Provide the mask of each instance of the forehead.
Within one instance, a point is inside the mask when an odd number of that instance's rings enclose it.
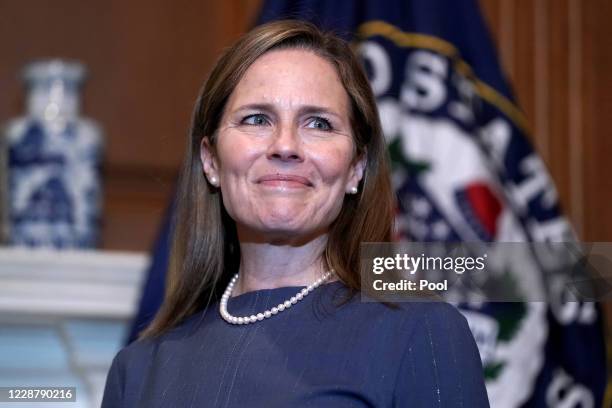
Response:
[[[293,49],[271,51],[258,58],[247,70],[233,92],[228,103],[231,109],[243,104],[260,103],[269,103],[288,109],[302,105],[311,105],[320,106],[335,110],[339,114],[348,115],[349,97],[334,66],[331,62],[309,50]]]

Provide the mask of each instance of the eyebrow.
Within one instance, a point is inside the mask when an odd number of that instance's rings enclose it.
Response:
[[[301,105],[298,110],[298,114],[302,115],[307,114],[315,114],[319,113],[328,114],[336,117],[342,121],[341,115],[337,113],[333,110],[329,108],[321,106],[311,105]],[[252,104],[247,104],[239,106],[239,107],[233,111],[236,112],[247,110],[257,110],[267,112],[274,112],[275,108],[273,104],[263,103],[254,103]]]

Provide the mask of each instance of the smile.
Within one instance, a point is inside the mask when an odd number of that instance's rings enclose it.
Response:
[[[300,188],[311,187],[313,186],[309,179],[302,176],[290,174],[283,174],[277,173],[263,176],[258,179],[256,183],[264,186],[286,188]]]

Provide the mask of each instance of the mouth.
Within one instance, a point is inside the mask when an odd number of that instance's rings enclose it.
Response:
[[[286,174],[276,173],[262,176],[255,181],[259,184],[266,186],[278,187],[293,188],[297,188],[312,187],[313,185],[308,178],[302,176],[291,174]]]

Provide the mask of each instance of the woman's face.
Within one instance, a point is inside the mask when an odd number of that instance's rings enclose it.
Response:
[[[264,54],[249,67],[228,100],[218,131],[215,154],[204,138],[201,153],[204,170],[209,180],[220,187],[225,208],[237,225],[240,240],[277,240],[313,238],[326,233],[330,225],[340,212],[345,194],[358,185],[363,173],[365,158],[357,161],[349,117],[349,98],[333,65],[310,51],[291,49],[274,51]]]

